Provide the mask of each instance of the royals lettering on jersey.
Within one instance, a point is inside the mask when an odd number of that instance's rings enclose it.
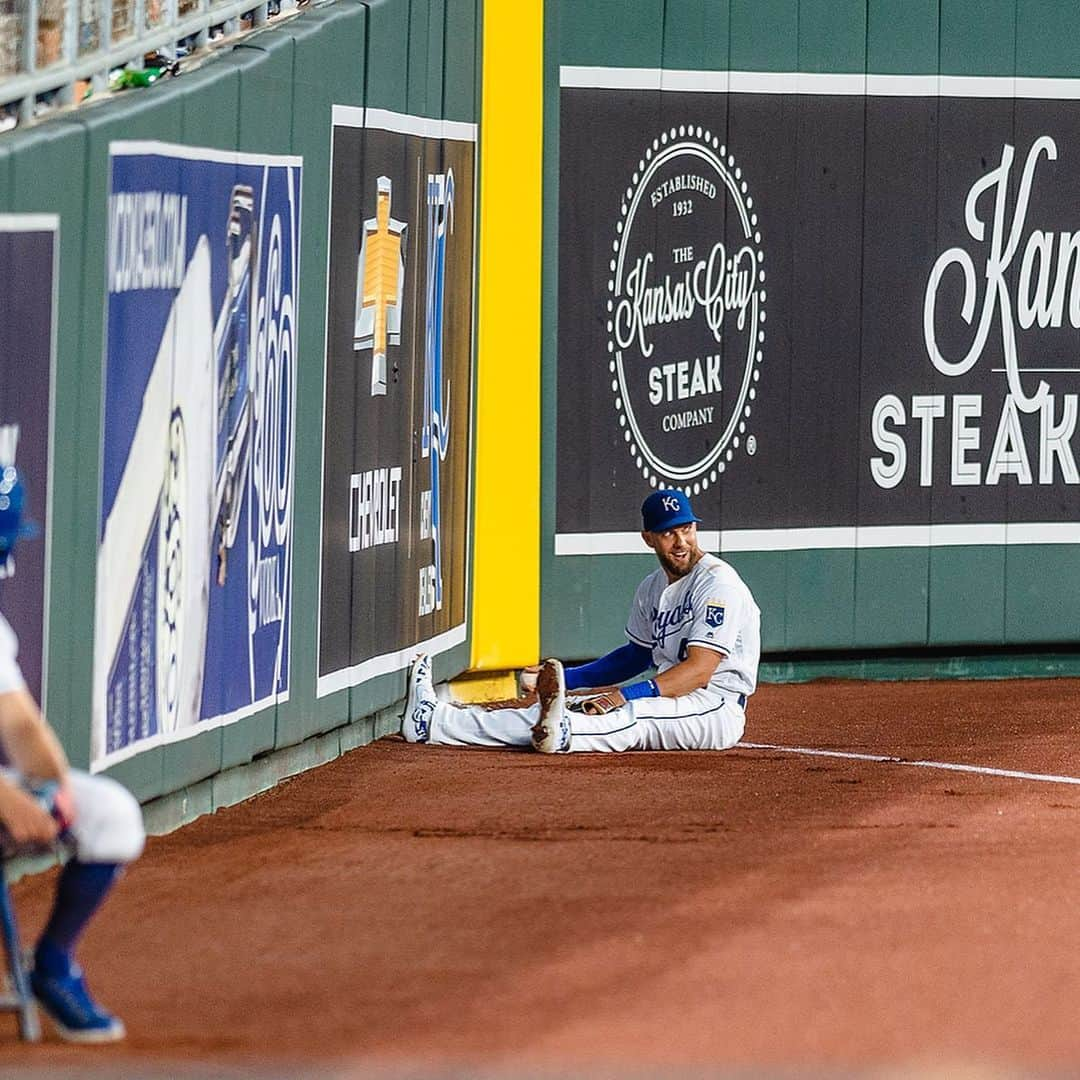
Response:
[[[718,651],[723,655],[708,688],[721,693],[754,693],[760,649],[760,612],[748,588],[733,568],[713,555],[705,554],[685,578],[669,583],[662,567],[653,572],[638,586],[627,625],[627,635],[631,641],[651,649],[655,667],[662,672],[685,660],[692,645]]]
[[[691,621],[693,616],[693,598],[688,595],[682,604],[670,610],[660,611],[654,607],[652,621],[652,632],[653,644],[657,646],[663,646],[669,637],[675,634]]]

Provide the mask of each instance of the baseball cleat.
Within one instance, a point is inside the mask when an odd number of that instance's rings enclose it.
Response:
[[[421,654],[414,658],[408,677],[407,692],[404,710],[401,717],[402,721],[401,733],[408,743],[425,743],[429,740],[431,719],[437,699],[431,677],[431,658],[426,654]]]
[[[539,716],[536,723],[532,728],[532,745],[535,750],[542,753],[568,752],[571,741],[571,729],[565,706],[566,693],[563,666],[558,659],[548,659],[542,665],[538,675],[536,688],[539,698]]]
[[[30,978],[33,993],[42,1008],[51,1019],[60,1037],[66,1041],[77,1043],[107,1043],[123,1039],[127,1035],[122,1021],[105,1011],[92,1000],[80,969],[73,965],[68,973],[61,975],[45,975],[37,971],[32,972]]]

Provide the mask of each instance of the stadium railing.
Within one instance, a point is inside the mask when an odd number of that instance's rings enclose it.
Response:
[[[167,70],[177,60],[205,48],[216,37],[263,25],[271,18],[296,11],[306,0],[149,0],[0,0],[0,131],[30,123],[54,111],[110,89],[152,80],[158,71]]]

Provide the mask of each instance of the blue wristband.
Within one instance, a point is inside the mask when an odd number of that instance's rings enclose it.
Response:
[[[622,688],[621,691],[624,699],[628,701],[641,698],[657,697],[660,696],[658,687],[653,679],[648,679],[631,684]]]

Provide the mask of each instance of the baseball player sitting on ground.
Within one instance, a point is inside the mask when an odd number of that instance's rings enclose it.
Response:
[[[642,507],[644,543],[654,551],[661,566],[638,585],[626,630],[628,643],[589,664],[565,668],[554,658],[523,672],[523,689],[535,683],[537,703],[497,709],[438,702],[432,682],[430,658],[419,655],[411,668],[402,732],[407,741],[432,745],[532,747],[541,752],[730,748],[744,731],[746,698],[755,691],[760,649],[760,613],[749,589],[731,566],[698,548],[697,519],[688,498],[679,490],[661,490],[649,495]],[[653,666],[657,675],[619,687],[614,685],[643,674]]]
[[[6,619],[0,614],[0,750],[7,762],[0,766],[0,839],[5,855],[40,851],[58,845],[72,854],[59,876],[54,906],[35,951],[30,983],[36,998],[53,1021],[62,1038],[76,1042],[111,1042],[125,1037],[123,1023],[93,1002],[73,955],[81,935],[125,865],[138,857],[145,843],[141,809],[130,793],[115,781],[70,769],[58,740],[25,685],[17,660],[18,640]],[[33,529],[21,522],[24,495],[22,483],[14,467],[0,470],[0,561],[6,560],[16,539]]]

